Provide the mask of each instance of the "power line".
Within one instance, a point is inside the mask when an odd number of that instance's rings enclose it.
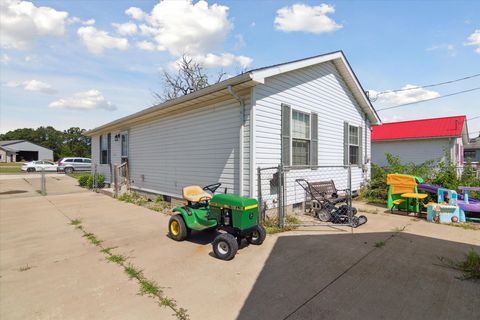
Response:
[[[416,104],[429,101],[435,100],[447,97],[461,94],[478,90],[480,90],[480,87],[470,89],[461,91],[432,98],[426,99],[408,103],[406,103],[394,106],[378,109],[377,108],[377,112],[387,110],[396,108],[404,106]]]
[[[457,82],[469,79],[480,76],[480,74],[475,74],[473,75],[461,78],[443,82],[432,84],[408,88],[392,90],[388,90],[380,92],[376,94],[374,99],[375,101],[378,97],[380,95],[388,93],[393,93],[405,91],[413,90],[438,86]]]
[[[470,121],[475,119],[480,118],[480,116],[476,116],[472,118],[467,118],[467,121]]]

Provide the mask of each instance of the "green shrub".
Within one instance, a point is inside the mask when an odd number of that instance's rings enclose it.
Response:
[[[79,176],[78,181],[80,186],[82,187],[86,187],[88,186],[88,182],[90,178],[91,174],[81,174],[83,175]]]
[[[85,188],[92,189],[93,187],[94,180],[94,176],[93,174],[89,174],[85,173],[87,174],[83,174],[78,178],[79,184],[80,186]],[[103,175],[97,174],[95,176],[96,184],[97,188],[103,188],[105,185],[105,179]]]

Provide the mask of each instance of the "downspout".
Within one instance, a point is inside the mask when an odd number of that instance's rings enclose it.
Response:
[[[232,86],[230,84],[227,88],[227,91],[240,103],[241,111],[241,118],[240,116],[241,122],[240,128],[239,147],[239,185],[239,195],[243,197],[244,185],[244,158],[243,160],[244,154],[244,133],[245,111],[245,104],[244,99],[239,97],[233,90]]]

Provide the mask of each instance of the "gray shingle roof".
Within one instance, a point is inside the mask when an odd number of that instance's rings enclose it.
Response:
[[[6,146],[8,145],[17,143],[25,141],[26,140],[2,140],[4,141],[0,141],[0,146]]]

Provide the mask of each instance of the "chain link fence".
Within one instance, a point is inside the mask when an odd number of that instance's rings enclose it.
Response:
[[[277,219],[279,227],[300,226],[328,226],[339,225],[351,227],[356,227],[366,222],[366,218],[362,216],[356,217],[357,210],[352,207],[352,196],[356,193],[351,190],[358,190],[363,182],[364,172],[361,168],[349,166],[320,166],[304,168],[277,166],[279,167],[257,168],[258,196],[262,219],[270,218]],[[296,219],[287,219],[293,215]]]

